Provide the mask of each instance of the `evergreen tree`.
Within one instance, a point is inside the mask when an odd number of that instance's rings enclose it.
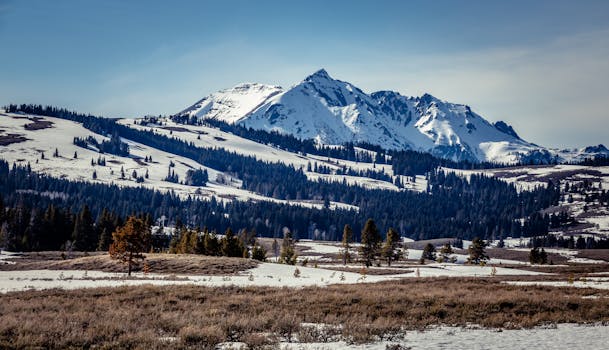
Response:
[[[235,236],[230,228],[228,228],[225,233],[225,236],[221,240],[221,249],[222,255],[229,257],[243,257],[244,252],[244,248],[242,244],[236,236]]]
[[[469,256],[467,260],[468,264],[485,264],[489,258],[485,251],[486,243],[482,239],[475,237],[472,242],[468,249]]]
[[[436,259],[436,250],[434,245],[430,243],[427,243],[424,248],[422,253],[421,260],[431,260],[435,261]]]
[[[99,239],[97,247],[97,251],[108,251],[109,247],[112,242],[112,234],[115,230],[118,225],[117,218],[116,216],[105,208],[104,208],[96,224],[96,229],[98,233]]]
[[[143,261],[146,257],[142,254],[148,250],[150,239],[150,228],[145,224],[144,220],[136,218],[135,216],[130,216],[124,226],[119,227],[113,234],[113,242],[109,249],[109,253],[112,258],[120,260],[128,265],[128,274],[130,277],[133,266],[139,266],[139,260]]]
[[[85,205],[76,217],[76,218],[72,235],[72,239],[74,242],[74,246],[77,250],[84,251],[94,251],[96,248],[98,243],[98,239],[89,207]]]
[[[291,265],[295,265],[297,260],[297,256],[295,250],[295,245],[290,230],[286,229],[284,231],[284,237],[282,243],[280,256],[279,261],[281,263]]]
[[[58,208],[51,204],[47,208],[44,214],[43,221],[46,228],[46,233],[42,238],[41,249],[46,250],[60,250],[61,246],[65,244],[67,241],[72,239],[71,237],[73,229],[73,224],[71,221],[71,215]]]
[[[388,266],[391,266],[391,262],[399,260],[401,254],[399,250],[400,242],[400,236],[396,230],[390,227],[386,236],[386,240],[382,252]]]
[[[266,251],[262,246],[257,243],[259,242],[255,242],[252,248],[252,259],[260,261],[266,261]]]
[[[180,229],[180,235],[179,233],[180,240],[178,244],[177,253],[182,254],[193,254],[196,252],[198,240],[198,233],[194,230],[190,230],[183,226]]]
[[[273,254],[274,254],[276,262],[278,260],[279,252],[279,246],[278,242],[276,238],[274,238],[272,245]]]
[[[377,228],[375,223],[373,219],[368,219],[361,233],[361,238],[360,255],[366,267],[369,267],[377,256],[379,251],[379,247],[381,240],[381,236]]]
[[[343,229],[342,244],[341,256],[343,264],[344,265],[351,262],[350,244],[352,243],[353,237],[353,233],[352,229],[350,225],[346,224]]]
[[[204,241],[205,251],[207,255],[213,256],[217,256],[221,255],[221,251],[220,244],[216,235],[215,232],[209,232],[205,230],[204,233]]]
[[[454,252],[450,244],[451,243],[446,243],[441,247],[437,260],[440,263],[445,263],[447,262],[454,263],[456,262],[456,258],[457,257],[453,256]]]
[[[532,248],[529,254],[529,260],[531,264],[547,264],[547,254],[543,248],[540,249],[539,247],[536,247]]]
[[[505,248],[505,243],[503,237],[501,237],[497,245],[497,248]]]

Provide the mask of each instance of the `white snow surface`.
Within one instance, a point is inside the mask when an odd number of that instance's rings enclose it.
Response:
[[[589,277],[584,280],[577,280],[572,282],[566,281],[508,281],[502,282],[511,285],[525,286],[536,285],[540,286],[563,287],[587,288],[602,289],[604,290],[609,289],[609,278],[603,278],[599,277],[597,278]]]
[[[321,69],[287,90],[260,84],[244,84],[212,94],[179,113],[190,117],[221,120],[230,123],[238,123],[248,127],[294,135],[303,139],[314,139],[325,144],[338,144],[363,141],[393,149],[410,149],[432,153],[446,158],[513,163],[532,153],[537,157],[547,161],[553,158],[571,161],[595,154],[609,154],[608,150],[601,145],[580,149],[551,150],[522,140],[506,124],[502,127],[491,124],[479,115],[473,112],[469,106],[446,102],[428,94],[418,97],[406,97],[392,91],[380,91],[368,94],[349,83],[332,78],[325,70]]]
[[[193,144],[198,147],[205,148],[222,148],[228,151],[247,156],[251,156],[260,161],[289,165],[303,170],[308,179],[313,180],[323,179],[328,181],[339,182],[345,181],[352,185],[356,184],[367,188],[399,191],[398,187],[394,185],[393,180],[398,176],[406,190],[412,190],[420,192],[425,191],[427,187],[427,182],[424,176],[417,176],[414,182],[410,177],[394,174],[391,165],[357,162],[340,159],[309,154],[298,154],[243,138],[211,127],[178,124],[167,118],[160,118],[161,125],[148,123],[147,125],[135,124],[133,119],[125,119],[118,121],[123,125],[142,130],[151,130],[158,134],[179,139]],[[336,171],[344,168],[351,169],[355,171],[381,171],[392,177],[392,182],[382,181],[360,176],[337,175]],[[332,170],[333,174],[322,174],[307,170],[309,164],[313,169],[315,165],[328,167]],[[144,119],[137,119],[138,123]]]
[[[209,118],[223,120],[233,123],[239,121],[242,117],[255,109],[270,97],[281,92],[281,87],[254,83],[244,83],[229,89],[222,90],[204,98],[180,113],[195,116],[205,116]]]
[[[510,350],[547,349],[560,349],[579,350],[602,349],[606,348],[607,336],[609,332],[609,325],[599,325],[559,324],[555,326],[541,327],[530,329],[487,329],[476,327],[451,327],[445,326],[429,328],[423,331],[408,331],[395,341],[381,341],[368,344],[354,345],[341,341],[325,343],[281,343],[280,349],[301,350],[315,349],[322,350],[349,349],[384,350],[393,345],[399,344],[408,349],[416,350],[443,349],[465,350],[478,349]],[[224,348],[228,349],[231,344],[227,344]]]
[[[127,139],[122,139],[130,146],[130,155],[126,157],[99,153],[93,149],[86,149],[72,144],[75,137],[84,138],[91,136],[101,142],[109,137],[91,132],[78,123],[53,117],[38,117],[53,123],[52,127],[38,130],[26,130],[23,125],[31,123],[24,115],[0,115],[0,128],[4,134],[19,134],[27,138],[25,142],[14,143],[0,147],[0,158],[10,163],[15,163],[22,166],[29,164],[33,171],[64,179],[117,185],[123,187],[137,187],[141,186],[163,192],[173,191],[183,198],[190,196],[205,199],[215,198],[221,201],[240,200],[270,201],[278,203],[308,207],[320,208],[324,205],[322,201],[282,200],[263,196],[240,188],[241,180],[234,177],[198,163],[190,159],[156,149]],[[168,182],[163,180],[171,169],[182,181],[189,169],[206,169],[210,180],[206,186],[199,187]],[[358,209],[354,206],[337,202],[330,202],[330,208]],[[144,176],[147,171],[150,177],[140,184],[131,176],[134,172],[139,176]],[[91,165],[92,160],[96,161],[100,157],[106,158],[106,166]],[[62,196],[66,194],[48,192],[48,196]],[[238,138],[236,145],[240,142],[258,144]],[[152,157],[152,162],[143,162],[146,156]],[[59,157],[52,157],[56,149],[59,153]],[[121,179],[121,167],[126,177]],[[360,178],[365,183],[372,179]],[[170,162],[176,165],[170,168]],[[93,180],[93,171],[97,177]],[[263,153],[268,154],[266,148]],[[219,182],[220,177],[225,180]]]
[[[419,277],[436,277],[440,276],[459,277],[490,277],[492,273],[492,267],[486,267],[450,264],[431,264],[419,267],[413,267],[410,273],[390,275],[363,275],[359,273],[338,271],[322,268],[316,268],[270,263],[261,263],[256,267],[236,275],[215,276],[197,275],[169,275],[134,273],[132,278],[127,278],[125,274],[94,271],[72,270],[36,270],[14,271],[0,271],[0,293],[33,289],[37,290],[42,289],[59,288],[70,289],[150,284],[157,285],[174,285],[191,284],[205,286],[224,286],[228,285],[249,286],[290,287],[323,286],[334,284],[372,283],[383,281],[417,277],[417,268]],[[496,267],[496,275],[539,275],[543,273]]]

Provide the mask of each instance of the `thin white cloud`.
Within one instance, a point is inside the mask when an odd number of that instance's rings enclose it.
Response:
[[[288,86],[297,82],[316,69],[324,67],[336,78],[349,81],[369,92],[381,89],[396,90],[407,95],[418,95],[427,92],[448,101],[469,104],[477,112],[492,121],[503,120],[513,125],[523,138],[550,147],[581,146],[596,143],[609,143],[609,134],[606,130],[609,116],[609,29],[561,38],[534,46],[497,48],[483,50],[423,55],[399,50],[385,52],[365,47],[354,49],[347,56],[340,49],[333,52],[320,52],[301,58],[275,49],[271,44],[265,47],[251,46],[245,41],[235,40],[203,48],[181,49],[165,47],[145,56],[138,63],[114,68],[100,86],[100,94],[108,97],[93,110],[114,115],[171,113],[218,89],[229,87],[241,82],[251,81]]]
[[[369,89],[395,89],[408,95],[420,95],[426,91],[449,101],[469,104],[481,114],[491,120],[503,119],[515,126],[522,136],[534,142],[558,148],[567,145],[580,146],[592,143],[609,143],[609,135],[606,125],[609,120],[609,30],[595,32],[560,38],[555,41],[532,47],[502,48],[452,54],[425,55],[407,54],[389,61],[377,58],[370,61],[382,63],[367,65],[368,75],[357,74],[362,65],[346,68],[344,74],[359,77],[356,82]]]

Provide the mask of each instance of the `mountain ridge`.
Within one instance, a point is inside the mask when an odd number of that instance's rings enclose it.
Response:
[[[288,89],[262,84],[244,84],[212,94],[177,114],[201,120],[213,119],[252,128],[289,134],[302,139],[313,139],[322,144],[341,144],[349,142],[363,142],[378,145],[387,149],[421,151],[452,160],[485,161],[501,163],[515,163],[525,161],[544,163],[575,161],[600,154],[609,156],[609,150],[603,147],[588,147],[576,150],[556,150],[543,147],[522,139],[510,125],[503,121],[492,123],[473,111],[470,106],[441,100],[428,93],[418,97],[409,97],[390,90],[381,90],[367,94],[359,88],[348,82],[332,78],[325,69],[320,69]]]

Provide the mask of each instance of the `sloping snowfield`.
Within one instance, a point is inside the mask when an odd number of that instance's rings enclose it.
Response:
[[[173,191],[184,198],[189,196],[207,199],[214,197],[220,201],[241,200],[270,201],[278,203],[308,207],[323,208],[323,201],[283,200],[266,197],[241,188],[241,181],[221,172],[198,163],[190,159],[159,150],[133,141],[122,139],[130,146],[130,157],[124,157],[108,154],[101,154],[93,149],[86,149],[73,144],[74,137],[85,138],[91,136],[101,142],[109,138],[92,132],[77,123],[57,118],[43,117],[42,120],[52,122],[51,127],[37,130],[26,130],[23,125],[32,123],[25,115],[0,115],[1,134],[18,134],[28,139],[24,142],[14,143],[0,147],[0,159],[23,166],[29,164],[33,171],[47,174],[54,177],[78,181],[111,184],[128,187],[137,187],[141,186],[163,192]],[[206,186],[198,187],[163,181],[170,170],[184,180],[188,169],[206,169],[210,180]],[[332,201],[329,208],[358,209],[353,206]],[[143,183],[137,183],[133,175],[144,176],[147,172],[148,176]],[[105,158],[106,166],[92,165],[99,157]],[[226,181],[221,182],[217,181],[220,174]],[[152,157],[152,161],[144,162],[145,157]],[[54,158],[55,149],[60,154]],[[121,177],[121,168],[125,176]],[[93,178],[94,171],[97,178]]]
[[[132,119],[124,119],[119,121],[122,125],[141,130],[152,130],[160,135],[172,137],[188,142],[192,142],[195,146],[205,148],[223,148],[229,151],[248,156],[252,156],[261,161],[290,165],[304,170],[307,177],[312,180],[323,179],[333,181],[342,182],[343,178],[350,184],[355,184],[374,189],[399,190],[393,183],[357,176],[346,176],[321,174],[306,170],[308,165],[318,164],[336,170],[344,167],[359,171],[374,170],[381,171],[395,178],[391,165],[357,162],[309,154],[297,154],[253,141],[210,127],[178,124],[168,119],[162,118],[163,126],[151,124],[145,126],[134,124]],[[412,182],[409,177],[398,175],[407,190],[424,191],[428,187],[424,176],[417,176],[416,181]]]

